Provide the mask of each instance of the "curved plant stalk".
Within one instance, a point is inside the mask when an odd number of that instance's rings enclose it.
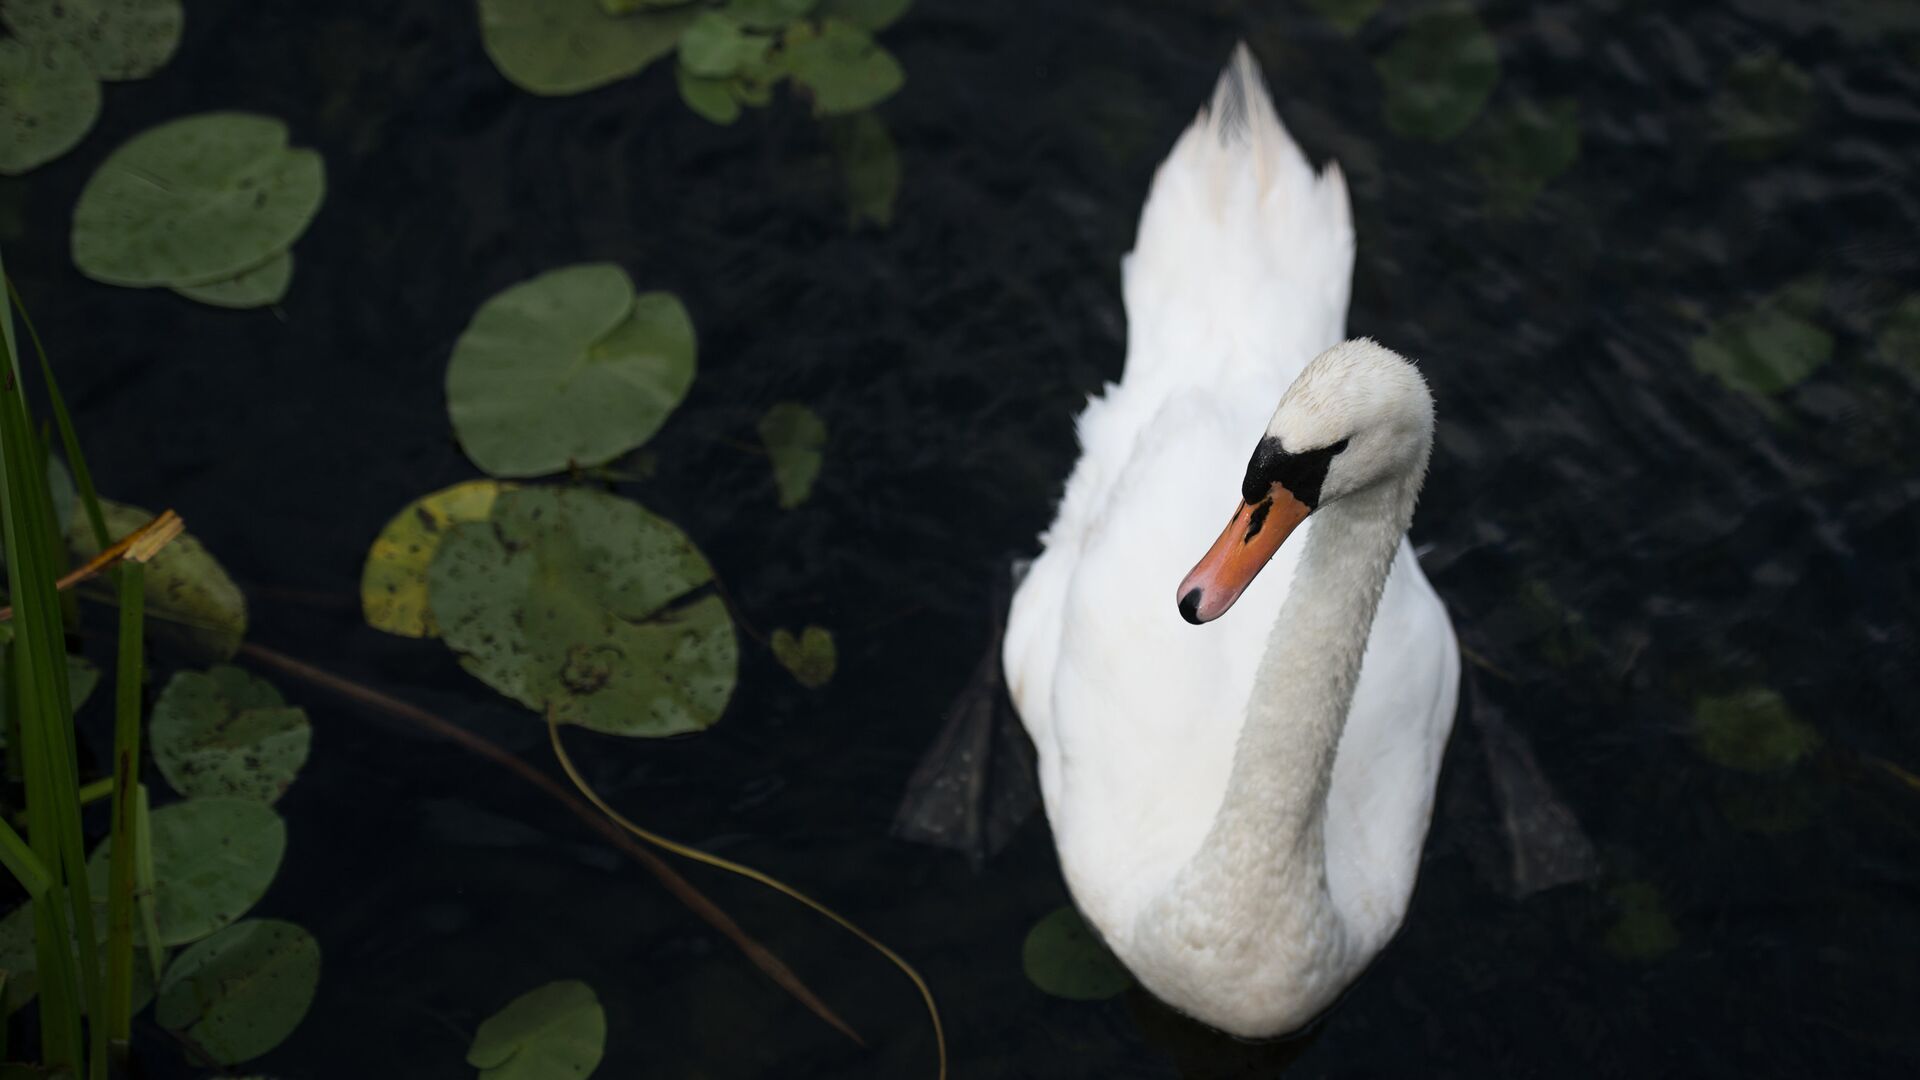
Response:
[[[944,1031],[937,1005],[927,982],[905,959],[846,918],[809,896],[761,871],[671,840],[642,828],[619,813],[592,788],[578,771],[564,747],[555,711],[550,707],[545,714],[551,744],[563,770],[578,791],[608,818],[639,839],[681,857],[752,880],[796,901],[837,924],[883,956],[909,978],[922,998],[927,1009],[935,1037],[940,1080],[947,1078],[947,1052]]]

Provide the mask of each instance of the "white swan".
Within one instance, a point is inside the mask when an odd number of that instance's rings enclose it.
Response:
[[[1043,548],[1013,599],[1002,655],[1010,689],[1038,753],[1044,799],[1066,880],[1083,914],[1148,991],[1206,1023],[1242,1037],[1274,1036],[1301,1027],[1334,1000],[1396,932],[1408,906],[1456,702],[1460,659],[1449,619],[1404,539],[1432,447],[1433,407],[1425,382],[1409,362],[1371,341],[1342,342],[1354,248],[1347,191],[1335,165],[1316,176],[1279,121],[1253,58],[1243,45],[1156,175],[1123,276],[1130,339],[1122,380],[1090,402],[1077,423],[1082,450]],[[1227,530],[1214,539],[1221,511],[1241,499]]]

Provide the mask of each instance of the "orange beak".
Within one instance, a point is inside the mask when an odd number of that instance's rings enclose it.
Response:
[[[1306,519],[1312,509],[1292,495],[1282,484],[1272,484],[1267,498],[1253,505],[1243,502],[1219,538],[1179,585],[1178,602],[1182,616],[1195,626],[1218,618],[1230,608],[1293,531]]]

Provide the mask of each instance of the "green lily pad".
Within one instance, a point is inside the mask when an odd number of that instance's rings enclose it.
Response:
[[[145,566],[145,604],[153,635],[170,641],[194,657],[216,660],[230,660],[243,639],[248,625],[246,603],[237,586],[196,538],[183,532]],[[126,536],[155,516],[140,508],[101,499],[101,507],[111,537]],[[90,558],[100,551],[84,515],[78,515],[68,529],[68,542],[80,559]]]
[[[1776,395],[1798,385],[1832,358],[1834,337],[1812,319],[1819,311],[1825,284],[1816,276],[1796,282],[1748,310],[1729,316],[1693,342],[1689,352],[1695,369],[1715,377],[1734,390],[1760,395]]]
[[[79,51],[59,40],[0,39],[0,175],[20,175],[60,156],[77,144],[97,121],[101,104],[101,87]]]
[[[237,668],[221,664],[205,674],[189,671],[176,672],[156,701],[150,722],[153,753],[157,766],[175,790],[188,797],[234,797],[272,804],[286,791],[305,762],[310,749],[311,731],[305,711],[285,704],[272,685]]]
[[[285,296],[293,276],[294,261],[290,250],[232,278],[201,285],[176,287],[173,291],[184,297],[213,306],[235,309],[251,309],[279,303]]]
[[[1072,1000],[1095,1001],[1115,997],[1133,985],[1133,978],[1087,925],[1076,909],[1069,905],[1057,909],[1039,921],[1026,936],[1022,951],[1023,967],[1029,981],[1047,994]]]
[[[893,95],[904,83],[904,73],[892,55],[874,41],[865,29],[837,19],[826,19],[816,31],[808,24],[795,25],[785,36],[785,67],[795,81],[811,93],[815,116],[844,114],[868,108]]]
[[[694,74],[683,64],[675,66],[676,85],[683,100],[692,111],[710,121],[722,125],[731,124],[740,116],[742,103],[732,89],[734,80],[730,78],[705,77]]]
[[[286,829],[281,817],[265,804],[245,799],[212,798],[183,800],[157,809],[150,815],[155,876],[156,918],[161,945],[172,946],[196,941],[240,919],[266,893],[285,853]],[[111,837],[101,843],[88,859],[89,880],[95,897],[106,896]]]
[[[782,402],[771,407],[758,423],[759,436],[771,459],[781,507],[791,509],[805,501],[821,469],[827,433],[825,423],[808,407],[794,402]]]
[[[1785,149],[1807,128],[1817,108],[1817,92],[1812,76],[1795,64],[1775,55],[1766,54],[1747,57],[1731,66],[1721,90],[1710,106],[1714,139],[1738,156],[1751,159],[1764,158]]]
[[[1524,101],[1487,118],[1480,129],[1475,166],[1489,186],[1495,203],[1511,211],[1521,210],[1531,203],[1548,182],[1565,172],[1578,160],[1581,136],[1577,101],[1567,98],[1539,103]]]
[[[901,167],[895,146],[884,123],[870,110],[829,119],[825,123],[826,135],[842,174],[852,224],[870,223],[882,227],[890,226],[900,185]]]
[[[180,0],[9,0],[0,7],[0,17],[21,40],[58,40],[78,48],[96,77],[109,81],[137,79],[153,74],[169,60],[180,44],[185,14]]]
[[[428,602],[428,569],[447,530],[457,523],[487,521],[500,493],[514,486],[491,480],[475,480],[456,484],[415,500],[393,517],[371,544],[363,569],[361,587],[362,610],[369,626],[397,635],[419,639],[439,636]]]
[[[680,64],[691,74],[711,78],[722,78],[736,74],[759,62],[771,46],[771,39],[763,35],[748,32],[740,22],[723,12],[710,10],[702,13],[688,26],[679,43]]]
[[[815,0],[729,0],[723,11],[744,27],[755,30],[768,30],[784,28],[808,14],[815,7]]]
[[[1780,694],[1765,687],[1754,687],[1728,694],[1704,696],[1695,701],[1693,732],[1695,745],[1705,757],[1724,767],[1750,773],[1778,772],[1790,768],[1818,748],[1821,742],[1818,731],[1796,717]]]
[[[653,737],[700,731],[718,721],[736,681],[737,649],[731,617],[717,596],[688,596],[712,577],[708,563],[683,532],[631,501],[589,489],[537,487],[502,493],[488,523],[457,525],[447,533],[429,571],[429,601],[444,638],[471,674],[535,710],[604,733]]]
[[[1351,36],[1375,14],[1381,5],[1381,0],[1306,0],[1309,6],[1334,25],[1344,34]]]
[[[1906,297],[1885,320],[1876,338],[1875,347],[1877,354],[1884,362],[1903,368],[1916,375],[1920,375],[1920,294]]]
[[[312,1004],[320,974],[321,952],[318,943],[306,930],[289,922],[254,918],[235,924],[184,952],[167,970],[160,986],[156,1017],[162,1027],[177,1034],[217,1062],[230,1065],[264,1055],[280,1044],[297,1028]]]
[[[1498,79],[1500,66],[1496,44],[1478,18],[1470,10],[1450,8],[1425,12],[1410,18],[1407,29],[1375,63],[1375,69],[1385,86],[1385,105],[1387,125],[1398,134],[1438,142],[1447,141],[1465,130],[1484,105]]]
[[[505,290],[484,303],[454,347],[446,378],[449,415],[462,447],[481,470],[498,477],[530,476],[604,463],[650,439],[684,397],[695,374],[695,334],[684,307],[671,293],[651,292],[636,296],[625,271],[606,262],[557,269]]]
[[[285,252],[312,221],[324,196],[324,166],[317,152],[290,148],[287,126],[275,118],[246,113],[205,113],[164,123],[130,139],[105,161],[84,188],[74,212],[71,254],[84,274],[105,283],[133,286],[202,286],[233,278]]]
[[[883,29],[899,19],[911,5],[912,0],[819,0],[818,15],[822,18],[838,19],[870,32]]]
[[[1617,921],[1604,933],[1603,946],[1619,959],[1645,962],[1654,960],[1678,947],[1680,937],[1658,889],[1644,882],[1628,882],[1612,887],[1610,896],[1619,913]]]
[[[671,52],[700,9],[696,4],[611,16],[597,0],[478,0],[484,49],[504,76],[522,89],[545,96],[572,95],[628,77]]]
[[[582,1080],[596,1069],[603,1055],[606,1035],[606,1016],[591,987],[577,980],[555,981],[520,996],[481,1024],[468,1051],[467,1063],[481,1070],[481,1080],[553,1080],[562,1076]]]
[[[778,662],[789,671],[802,686],[812,689],[823,686],[831,680],[836,668],[836,653],[834,640],[829,631],[817,626],[807,626],[798,637],[786,629],[776,629],[771,638],[771,648]]]

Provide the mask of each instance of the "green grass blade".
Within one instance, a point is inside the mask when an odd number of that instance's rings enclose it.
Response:
[[[0,861],[33,899],[40,899],[53,885],[52,875],[24,839],[4,819],[0,819]]]
[[[130,1037],[135,896],[135,866],[140,833],[139,788],[144,566],[129,561],[117,569],[120,591],[120,614],[114,747],[115,796],[112,803],[106,972],[106,1038],[116,1058],[124,1058]]]
[[[137,786],[136,867],[138,905],[149,958],[154,987],[160,985],[166,962],[166,949],[160,942],[157,920],[157,896],[156,877],[151,844],[150,801],[147,789],[142,784]]]
[[[6,281],[7,292],[25,327],[37,355],[51,407],[69,467],[98,545],[103,549],[111,543],[89,467],[79,445],[78,437],[43,344],[10,276]],[[14,349],[10,327],[7,335],[9,351]]]

